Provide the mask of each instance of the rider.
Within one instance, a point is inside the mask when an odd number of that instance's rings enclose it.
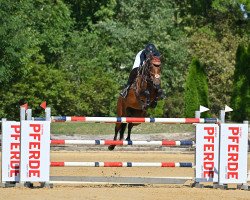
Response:
[[[130,87],[134,81],[137,75],[139,67],[143,66],[147,58],[150,54],[152,54],[159,57],[160,55],[159,51],[156,48],[154,44],[150,43],[145,46],[145,49],[142,50],[137,53],[133,66],[132,70],[130,73],[129,78],[125,87],[120,94],[123,98],[126,98],[128,92]],[[162,95],[162,90],[160,87],[158,90],[158,94]]]

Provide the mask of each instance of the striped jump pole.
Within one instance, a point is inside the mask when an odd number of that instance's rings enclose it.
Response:
[[[216,118],[145,118],[125,117],[97,117],[71,116],[52,116],[51,119],[52,122],[95,122],[114,123],[161,123],[180,124],[184,124],[203,123],[217,123],[220,121]],[[34,118],[34,120],[43,120],[40,118]]]
[[[194,166],[193,163],[187,162],[51,162],[50,165],[50,167],[184,167],[191,168]]]
[[[162,146],[191,146],[195,145],[195,143],[194,141],[184,140],[177,141],[171,140],[153,141],[132,141],[114,140],[51,140],[50,144],[51,143],[53,145],[65,145],[69,144],[84,145],[118,145],[123,146],[136,145],[151,146],[155,145]]]

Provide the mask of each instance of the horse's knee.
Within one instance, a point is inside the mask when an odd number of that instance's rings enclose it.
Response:
[[[144,93],[145,96],[149,96],[150,94],[151,93],[147,90],[145,90]]]

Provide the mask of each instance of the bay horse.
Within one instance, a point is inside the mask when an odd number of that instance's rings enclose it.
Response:
[[[152,56],[154,55],[149,55],[144,64],[144,65],[139,68],[137,76],[135,80],[132,84],[125,99],[119,95],[117,103],[117,117],[146,117],[146,110],[150,107],[154,108],[156,106],[159,94],[158,93],[160,86],[161,82],[160,77],[161,79],[161,62],[160,57]],[[118,133],[120,133],[119,141],[124,139],[124,133],[126,129],[127,123],[117,123],[115,127],[115,131],[114,140],[117,140]],[[130,137],[133,126],[140,125],[137,123],[128,123],[128,135],[126,139],[127,141],[131,141]],[[112,151],[115,147],[115,145],[111,145],[107,148]]]

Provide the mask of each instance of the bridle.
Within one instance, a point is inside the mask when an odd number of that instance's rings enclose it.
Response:
[[[160,79],[160,74],[158,73],[159,74],[155,74],[150,70],[154,67],[159,67],[159,68],[161,67],[161,63],[160,58],[155,56],[150,56],[152,57],[148,57],[145,62],[145,65],[143,66],[141,74],[143,78],[142,79],[147,82],[153,84],[154,79]]]

